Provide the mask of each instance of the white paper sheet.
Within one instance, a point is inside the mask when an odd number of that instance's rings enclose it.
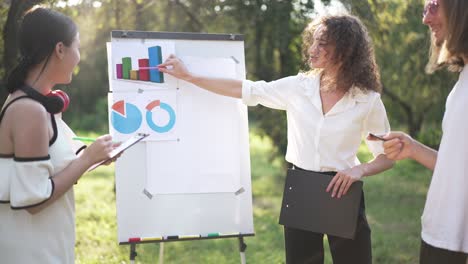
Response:
[[[190,114],[179,119],[179,141],[171,142],[148,142],[147,155],[148,160],[147,169],[148,173],[147,178],[146,190],[152,194],[205,193],[236,192],[240,187],[240,148],[239,143],[240,123],[239,119],[246,107],[238,99],[217,95],[185,82],[178,83],[183,101],[179,102],[180,111]],[[236,74],[235,62],[230,58],[214,58],[180,57],[191,71],[197,74],[212,77],[234,78]]]

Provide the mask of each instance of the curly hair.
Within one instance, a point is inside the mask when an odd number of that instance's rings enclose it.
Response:
[[[347,92],[353,86],[365,92],[371,91],[381,92],[381,86],[379,70],[375,60],[373,45],[367,30],[363,24],[357,17],[349,15],[325,16],[314,20],[306,27],[302,34],[303,43],[302,46],[302,51],[304,62],[306,62],[309,55],[307,51],[314,41],[313,34],[320,24],[325,27],[325,36],[329,45],[334,47],[332,59],[334,63],[341,64],[338,71],[339,80],[335,80],[336,85]]]

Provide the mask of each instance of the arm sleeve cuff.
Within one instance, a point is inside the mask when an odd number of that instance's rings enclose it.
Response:
[[[370,132],[379,135],[387,134],[390,130],[390,127],[385,108],[379,94],[377,94],[374,99],[371,103],[370,109],[365,123],[365,132],[365,137],[369,131]],[[380,155],[380,154],[384,154],[383,142],[379,141],[370,141],[366,139],[366,143],[369,149],[373,154],[374,158]]]
[[[242,85],[242,99],[243,103],[249,106],[254,106],[258,104],[258,102],[256,102],[253,100],[252,91],[253,82],[249,80],[243,80]]]
[[[22,209],[32,207],[40,204],[48,200],[53,195],[54,185],[51,175],[53,175],[53,167],[49,156],[42,158],[26,158],[28,159],[15,158],[15,175],[11,178],[10,187],[10,204],[12,209]]]
[[[249,106],[254,106],[258,104],[271,108],[281,110],[286,110],[288,103],[292,96],[296,95],[299,85],[299,78],[296,76],[292,76],[269,82],[261,81],[257,81],[243,80],[242,85],[242,99],[243,103]]]
[[[78,156],[86,147],[87,149],[87,145],[82,145],[76,152],[75,154]]]

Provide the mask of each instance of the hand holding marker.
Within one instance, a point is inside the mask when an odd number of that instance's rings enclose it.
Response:
[[[86,137],[74,137],[71,139],[76,140],[77,140],[85,142],[93,142],[97,139],[94,138]]]
[[[368,137],[367,135],[367,139],[377,141],[386,141],[386,139],[382,136],[384,135],[380,136],[379,136],[369,132]]]

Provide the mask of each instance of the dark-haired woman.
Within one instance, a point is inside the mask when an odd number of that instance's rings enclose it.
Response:
[[[62,120],[60,112],[66,104],[64,97],[46,97],[56,84],[66,84],[71,81],[73,70],[80,60],[79,45],[79,35],[76,26],[71,19],[55,11],[36,7],[24,15],[19,34],[19,47],[22,58],[19,64],[9,75],[7,89],[10,94],[2,108],[0,118],[0,263],[74,263],[75,229],[74,201],[73,186],[90,166],[109,157],[109,152],[115,147],[109,135],[101,136],[89,148],[72,141],[74,134]]]
[[[223,95],[242,99],[248,105],[261,104],[268,107],[286,111],[288,123],[288,143],[286,159],[297,168],[319,172],[332,171],[337,172],[327,189],[333,197],[340,197],[346,193],[352,183],[364,177],[376,174],[392,167],[393,163],[384,156],[381,142],[366,142],[374,155],[375,159],[367,163],[360,164],[356,155],[362,139],[368,132],[383,134],[390,130],[384,106],[379,93],[381,87],[378,70],[374,57],[372,45],[366,29],[356,17],[347,15],[322,17],[312,22],[303,32],[304,52],[313,70],[306,74],[300,74],[270,82],[258,81],[207,78],[191,74],[179,59],[173,56],[160,65],[160,70],[210,91]],[[372,263],[370,230],[364,212],[364,200],[362,200],[355,240],[330,236],[328,238],[334,263],[356,263],[363,264]],[[285,227],[285,243],[287,263],[324,263],[323,234]]]

